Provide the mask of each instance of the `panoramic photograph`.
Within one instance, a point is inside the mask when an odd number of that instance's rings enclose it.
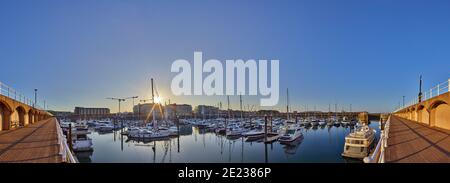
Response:
[[[247,177],[270,177],[275,171],[264,164],[342,164],[415,163],[450,164],[450,1],[326,0],[259,1],[253,0],[210,1],[204,0],[183,1],[179,0],[59,0],[3,0],[0,4],[0,163],[161,164],[261,164],[250,169]],[[204,177],[206,181],[215,176],[214,171],[197,172],[182,165],[174,174],[177,178]]]

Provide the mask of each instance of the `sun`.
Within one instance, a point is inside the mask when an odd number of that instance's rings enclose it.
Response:
[[[162,97],[155,97],[154,99],[154,103],[161,103],[162,101]]]

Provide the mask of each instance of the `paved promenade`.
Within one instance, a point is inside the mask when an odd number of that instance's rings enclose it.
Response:
[[[388,144],[388,146],[386,150],[385,159],[387,163],[450,163],[450,133],[449,131],[432,128],[420,123],[412,121],[392,115],[391,117]]]
[[[59,154],[59,148],[57,135],[56,122],[55,118],[51,118],[49,119],[40,121],[22,128],[6,131],[0,131],[0,163],[61,163],[61,157]]]

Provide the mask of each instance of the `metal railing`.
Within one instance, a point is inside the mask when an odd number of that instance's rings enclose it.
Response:
[[[57,127],[58,143],[60,147],[59,149],[59,153],[62,157],[62,162],[65,163],[79,163],[70,149],[67,143],[67,139],[65,135],[63,133],[62,129],[58,120],[56,118],[57,122]]]
[[[385,148],[387,148],[387,141],[389,137],[389,129],[391,116],[390,118],[390,115],[384,126],[384,130],[381,131],[380,139],[376,147],[376,148],[371,156],[364,158],[364,163],[385,163]]]
[[[38,109],[42,110],[42,108],[36,104],[34,100],[28,98],[24,95],[18,92],[14,89],[1,82],[0,83],[0,95],[6,96],[19,102],[26,104],[30,106],[33,106]]]
[[[422,97],[422,101],[424,101],[440,95],[445,93],[450,92],[450,77],[448,80],[435,86],[424,92],[423,93]],[[420,102],[416,96],[414,99],[407,103],[406,102],[404,106],[401,106],[394,111],[395,112],[397,112],[407,107],[412,106]]]

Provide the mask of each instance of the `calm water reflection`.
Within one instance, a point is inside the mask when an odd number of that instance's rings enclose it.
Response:
[[[255,142],[246,142],[241,138],[234,140],[229,140],[222,136],[212,133],[202,132],[195,128],[188,126],[183,126],[181,130],[182,135],[178,138],[172,138],[167,140],[152,142],[143,142],[131,141],[125,136],[121,137],[120,132],[105,134],[94,132],[89,136],[93,139],[94,147],[94,152],[77,154],[79,161],[85,163],[191,163],[262,163],[266,162],[279,163],[333,163],[360,162],[358,161],[345,159],[341,157],[344,144],[344,137],[350,132],[351,128],[337,127],[323,127],[303,129],[304,138],[297,141],[296,145],[287,146],[276,142],[272,144],[267,144]],[[369,125],[377,131],[377,138],[379,138],[379,122],[373,122]]]

